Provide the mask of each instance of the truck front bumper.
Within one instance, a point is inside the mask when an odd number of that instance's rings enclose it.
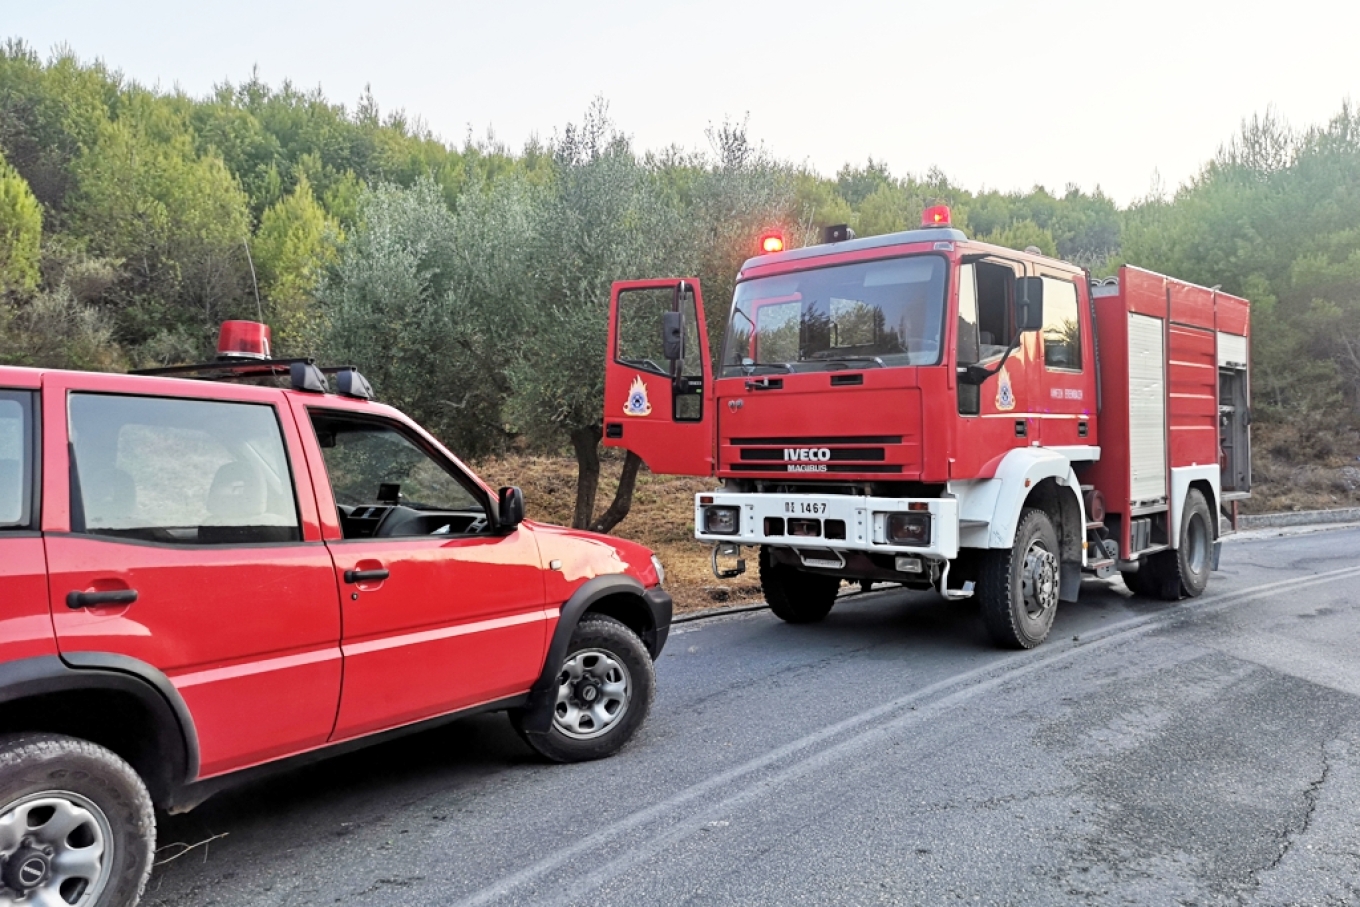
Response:
[[[696,495],[695,514],[696,538],[703,542],[744,546],[770,545],[797,549],[910,555],[945,560],[957,558],[959,547],[959,512],[956,498],[911,499],[862,496],[715,492]],[[922,535],[923,524],[929,529]]]

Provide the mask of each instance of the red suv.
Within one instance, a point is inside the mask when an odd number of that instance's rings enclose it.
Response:
[[[525,741],[551,760],[572,761],[608,756],[625,744],[646,717],[654,688],[653,665],[670,629],[671,606],[657,558],[637,544],[525,521],[519,488],[492,491],[431,436],[397,410],[371,402],[366,382],[353,370],[334,370],[339,394],[308,360],[237,361],[179,370],[208,379],[269,374],[290,376],[291,389],[227,381],[0,368],[0,903],[119,905],[135,902],[148,875],[154,844],[154,807],[188,809],[248,768],[298,760],[473,712],[504,709]]]

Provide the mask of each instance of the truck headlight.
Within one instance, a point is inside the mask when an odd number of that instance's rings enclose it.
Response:
[[[665,573],[664,568],[659,558],[654,553],[651,557],[651,561],[657,576],[659,585],[664,586],[665,582]]]
[[[704,531],[711,534],[733,535],[739,532],[739,508],[728,506],[709,506],[704,509]]]
[[[929,546],[931,539],[931,515],[927,512],[915,512],[911,513],[889,513],[886,523],[886,533],[889,544]]]

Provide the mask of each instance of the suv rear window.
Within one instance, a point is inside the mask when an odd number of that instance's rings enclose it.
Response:
[[[31,521],[31,489],[33,482],[33,450],[31,406],[31,393],[0,390],[0,529],[28,528]]]
[[[92,394],[73,394],[69,405],[73,458],[72,531],[177,544],[242,544],[299,541],[301,536],[293,485],[278,419],[272,405]]]

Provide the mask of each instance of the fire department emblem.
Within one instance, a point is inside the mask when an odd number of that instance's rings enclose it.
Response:
[[[1014,409],[1016,403],[1010,377],[1004,365],[999,372],[998,388],[995,405],[998,411],[1009,411]]]
[[[639,375],[630,385],[628,398],[623,409],[626,416],[648,416],[652,410],[645,383]]]

